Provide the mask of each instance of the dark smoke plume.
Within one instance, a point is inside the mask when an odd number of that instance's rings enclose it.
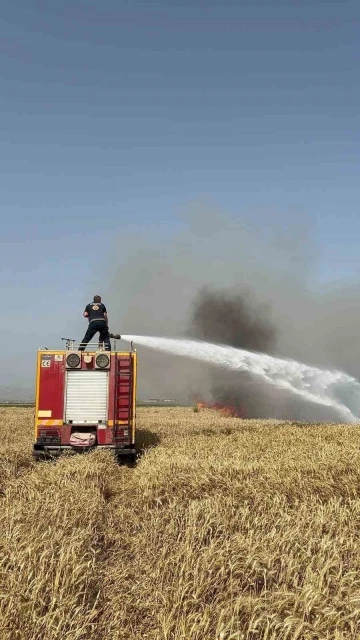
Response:
[[[270,310],[268,305],[255,303],[249,291],[234,293],[211,290],[207,287],[203,287],[193,302],[190,334],[194,337],[205,341],[225,344],[238,348],[267,353],[273,353],[276,343],[276,328],[270,319]]]
[[[203,288],[194,299],[192,305],[192,315],[189,333],[193,338],[246,350],[276,355],[277,339],[277,329],[271,318],[272,314],[269,305],[256,302],[251,292],[245,290],[240,293],[224,292]],[[334,416],[331,410],[305,403],[291,393],[272,387],[260,381],[257,377],[246,372],[237,372],[218,368],[210,373],[212,382],[210,390],[212,398],[216,403],[234,408],[249,418],[259,418],[272,417],[303,420],[325,419],[332,420]]]
[[[213,291],[206,287],[201,290],[193,302],[189,335],[194,338],[247,350],[265,353],[273,353],[276,346],[276,328],[271,320],[270,310],[268,305],[256,303],[250,292],[245,290],[240,293]],[[221,369],[216,369],[211,376],[212,380],[211,393],[214,401],[245,412],[248,417],[260,417],[263,413],[260,408],[267,404],[268,388],[258,383],[256,377],[244,372],[234,372]]]

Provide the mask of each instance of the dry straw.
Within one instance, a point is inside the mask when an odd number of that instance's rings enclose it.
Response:
[[[356,426],[278,424],[271,421],[249,421],[224,417],[211,410],[161,408],[139,410],[139,443],[144,452],[135,469],[117,467],[109,454],[99,452],[36,465],[31,461],[32,410],[1,409],[0,426],[0,640],[341,640],[360,639],[360,429]]]

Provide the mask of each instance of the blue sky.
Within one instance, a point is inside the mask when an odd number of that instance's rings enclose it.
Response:
[[[324,282],[336,276],[357,277],[359,273],[359,178],[360,118],[359,41],[360,5],[357,1],[277,0],[208,1],[72,0],[3,0],[0,21],[0,132],[1,281],[6,303],[1,311],[0,325],[10,349],[22,345],[25,327],[27,359],[35,346],[57,339],[60,333],[84,331],[79,312],[101,280],[107,253],[128,227],[151,225],[164,237],[177,227],[178,210],[195,199],[209,199],[228,212],[258,226],[271,225],[270,211],[309,223],[318,254],[315,277]],[[7,384],[15,384],[14,373],[8,373]]]

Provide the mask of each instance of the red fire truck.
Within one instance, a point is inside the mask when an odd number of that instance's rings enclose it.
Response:
[[[39,349],[37,360],[35,423],[35,439],[33,447],[33,457],[40,459],[59,456],[66,450],[77,452],[84,452],[96,448],[111,449],[118,458],[134,461],[136,457],[135,440],[136,389],[137,373],[137,355],[131,343],[131,352],[116,351],[116,341],[112,351],[105,351],[99,344],[86,346],[86,351],[79,351],[74,340],[66,339],[66,348],[62,350]]]

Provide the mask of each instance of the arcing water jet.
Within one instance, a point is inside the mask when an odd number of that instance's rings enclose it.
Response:
[[[306,401],[315,403],[334,409],[345,422],[358,422],[360,418],[360,384],[356,379],[342,372],[334,370],[325,370],[292,360],[281,359],[276,357],[235,348],[227,346],[192,340],[142,336],[123,335],[122,339],[139,345],[171,354],[198,360],[237,371],[247,372],[257,376],[266,382],[277,387],[291,392],[301,397]]]

